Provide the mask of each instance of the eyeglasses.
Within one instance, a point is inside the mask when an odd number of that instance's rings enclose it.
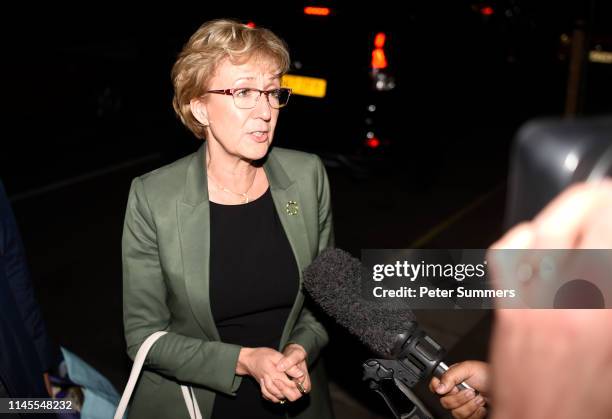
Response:
[[[227,95],[231,95],[233,98],[235,106],[241,109],[251,109],[256,106],[260,98],[261,94],[265,95],[270,106],[275,109],[281,108],[287,105],[291,92],[291,88],[280,88],[268,90],[267,91],[251,88],[236,88],[234,89],[214,90],[210,90],[204,93],[210,93]]]

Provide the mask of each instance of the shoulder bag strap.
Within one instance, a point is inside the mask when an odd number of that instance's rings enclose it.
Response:
[[[132,394],[139,377],[146,357],[150,349],[158,339],[167,333],[166,331],[158,331],[149,336],[143,343],[139,349],[135,358],[131,373],[113,419],[123,419],[126,410]],[[185,385],[181,385],[181,389],[190,418],[191,419],[202,419],[201,412],[192,388]]]

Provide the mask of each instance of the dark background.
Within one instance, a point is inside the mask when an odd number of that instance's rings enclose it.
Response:
[[[99,2],[48,6],[22,5],[3,13],[4,133],[0,138],[0,176],[12,200],[24,239],[37,293],[53,338],[98,368],[119,388],[123,387],[129,367],[122,336],[120,242],[122,222],[130,179],[195,150],[201,144],[183,128],[171,109],[170,69],[183,43],[207,19],[229,17],[270,28],[288,42],[294,65],[291,72],[328,79],[328,96],[324,100],[294,96],[280,118],[275,144],[317,153],[324,158],[331,180],[337,246],[358,255],[361,248],[486,248],[502,233],[509,154],[516,130],[529,119],[546,116],[596,115],[611,112],[612,65],[583,61],[572,112],[567,112],[572,41],[577,28],[585,35],[584,57],[592,49],[612,50],[612,10],[608,1],[500,1],[484,2],[445,0],[412,2],[379,1],[355,5],[351,2],[322,2],[315,5],[329,5],[333,15],[323,19],[303,16],[304,2],[265,2],[265,6],[232,2],[227,5],[147,4],[138,7]],[[434,313],[418,313],[434,335],[451,349],[450,359],[485,358],[490,317],[485,313]],[[330,324],[335,338],[325,356],[336,389],[366,403],[371,411],[386,412],[380,404],[362,394],[359,362],[369,355],[353,339]],[[387,56],[397,87],[387,93],[372,89],[369,66],[374,35],[380,31],[387,33]],[[375,150],[364,146],[365,133],[374,129],[383,145]],[[373,122],[366,108],[375,102],[378,108]],[[492,7],[493,15],[482,14],[484,7]]]

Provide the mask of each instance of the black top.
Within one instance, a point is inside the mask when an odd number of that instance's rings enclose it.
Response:
[[[241,205],[223,205],[211,202],[210,273],[210,297],[212,314],[222,341],[247,347],[266,347],[278,349],[283,328],[298,292],[299,274],[296,262],[268,189],[263,196],[252,202]],[[262,398],[259,384],[251,377],[244,377],[235,397],[217,393],[212,414],[215,419],[250,418],[284,417],[284,408]]]

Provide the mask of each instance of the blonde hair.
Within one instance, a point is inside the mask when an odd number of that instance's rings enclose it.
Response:
[[[204,23],[190,38],[183,48],[172,69],[172,81],[174,89],[173,108],[183,124],[198,138],[205,139],[205,128],[192,114],[189,101],[202,95],[207,88],[209,81],[213,76],[219,63],[225,58],[229,58],[232,63],[241,64],[252,58],[261,58],[269,61],[277,67],[280,75],[284,74],[289,70],[290,60],[286,44],[268,29],[256,27],[252,28],[239,22],[223,19]]]

